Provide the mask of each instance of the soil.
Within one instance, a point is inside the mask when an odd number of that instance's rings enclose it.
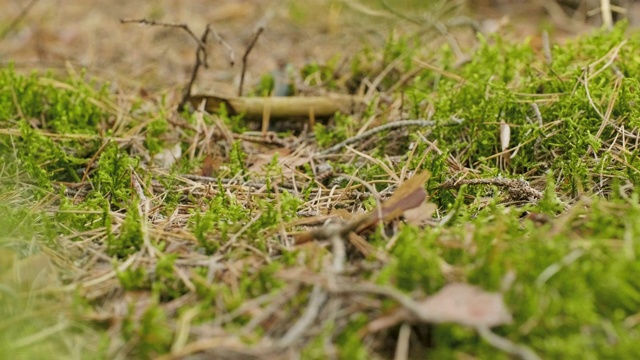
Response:
[[[148,91],[182,87],[188,80],[195,60],[195,40],[183,29],[120,23],[120,19],[142,19],[186,25],[199,37],[208,24],[232,49],[235,65],[230,65],[230,52],[214,40],[208,42],[209,68],[200,72],[196,86],[201,89],[230,94],[237,93],[241,70],[242,56],[261,25],[265,29],[248,57],[246,83],[248,87],[255,85],[263,74],[281,69],[287,64],[297,69],[310,62],[324,62],[333,57],[347,57],[363,46],[380,47],[393,29],[397,33],[408,31],[427,31],[429,19],[436,19],[458,29],[473,21],[484,31],[502,31],[516,37],[530,36],[539,37],[543,28],[557,28],[551,34],[558,40],[589,29],[600,20],[597,16],[586,17],[581,9],[563,10],[557,3],[550,1],[533,2],[488,0],[475,2],[453,1],[444,2],[386,1],[396,14],[373,3],[323,0],[308,2],[264,0],[172,0],[132,1],[116,0],[104,1],[33,0],[29,1],[1,0],[0,27],[0,62],[14,62],[16,67],[25,71],[36,69],[86,69],[89,75],[110,81],[117,86],[131,86]],[[469,29],[454,32],[459,41],[475,37],[474,32]]]

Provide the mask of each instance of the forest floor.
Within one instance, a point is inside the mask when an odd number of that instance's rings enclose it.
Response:
[[[385,1],[375,2],[331,1],[200,1],[13,1],[3,0],[0,18],[0,297],[0,353],[14,359],[51,358],[159,359],[390,358],[638,358],[639,321],[640,181],[638,90],[640,33],[634,29],[637,3],[630,1],[612,10],[628,12],[608,20],[591,2],[519,1]]]

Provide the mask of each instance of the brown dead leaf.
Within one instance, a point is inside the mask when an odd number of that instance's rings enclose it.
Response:
[[[284,148],[276,148],[272,149],[267,149],[263,152],[251,155],[248,161],[253,164],[249,168],[250,172],[254,172],[257,174],[264,175],[264,166],[268,164],[273,160],[273,156],[277,154],[279,159],[278,161],[280,165],[282,165],[284,158],[291,154],[291,150]]]
[[[424,185],[430,176],[429,171],[425,171],[412,177],[400,185],[391,197],[382,203],[381,207],[372,211],[359,220],[362,222],[358,227],[358,232],[375,225],[379,220],[389,221],[401,216],[406,211],[420,206],[425,201],[427,194]]]
[[[398,301],[402,307],[394,311],[383,315],[369,323],[366,329],[366,333],[374,333],[406,321],[413,323],[455,323],[479,329],[486,329],[500,325],[512,323],[512,318],[505,305],[501,294],[486,292],[477,287],[462,283],[453,283],[446,286],[434,295],[420,301],[416,301],[407,297],[394,289],[387,289],[379,287],[368,287],[368,291],[388,296]]]
[[[473,327],[494,327],[500,325],[512,323],[512,317],[505,304],[501,294],[487,292],[477,287],[462,283],[454,283],[446,286],[434,295],[418,303],[418,307],[421,312],[420,316],[428,322],[437,323],[451,322]]]
[[[214,176],[219,170],[223,162],[223,158],[221,156],[212,154],[208,154],[203,160],[202,166],[200,171],[200,175],[205,176]]]
[[[368,213],[359,216],[339,228],[334,227],[330,229],[323,227],[298,234],[295,239],[295,244],[300,244],[309,241],[327,239],[335,235],[336,231],[345,236],[353,231],[358,233],[368,228],[376,225],[381,219],[384,221],[390,221],[402,215],[408,210],[418,207],[426,200],[427,194],[424,188],[424,184],[430,176],[429,171],[424,171],[401,184],[391,197],[382,203],[380,207]]]
[[[404,212],[404,217],[407,223],[412,225],[419,226],[423,226],[429,223],[432,219],[432,217],[438,207],[435,204],[425,201],[417,207],[412,209],[409,209]]]

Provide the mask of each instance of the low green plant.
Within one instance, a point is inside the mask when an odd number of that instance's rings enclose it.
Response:
[[[63,81],[48,75],[18,75],[12,67],[0,70],[0,196],[0,313],[6,321],[0,327],[0,351],[25,350],[25,357],[65,356],[73,349],[97,349],[99,359],[114,355],[113,347],[124,357],[151,358],[170,353],[180,330],[199,328],[185,339],[193,342],[211,326],[251,348],[286,334],[299,319],[318,309],[316,329],[305,328],[294,350],[309,358],[339,357],[352,359],[384,357],[397,342],[398,325],[373,333],[369,324],[401,307],[395,300],[376,295],[341,293],[332,286],[352,281],[391,287],[417,300],[433,294],[450,282],[465,282],[503,295],[514,322],[493,329],[499,335],[529,347],[544,358],[637,358],[640,335],[636,325],[640,290],[638,257],[640,226],[640,161],[634,140],[637,132],[640,33],[628,33],[625,24],[552,47],[549,59],[525,41],[514,45],[494,35],[480,37],[468,63],[458,63],[450,46],[422,50],[416,37],[390,36],[381,53],[366,49],[351,62],[354,80],[382,72],[374,64],[390,69],[376,85],[381,92],[398,84],[403,102],[372,101],[360,115],[335,114],[331,123],[314,128],[317,144],[323,149],[356,135],[365,119],[397,121],[390,114],[435,120],[437,126],[407,132],[409,136],[378,139],[351,161],[330,159],[336,175],[344,173],[374,186],[381,195],[359,186],[357,198],[343,189],[353,178],[329,179],[325,185],[303,180],[313,174],[312,161],[294,170],[295,187],[276,155],[257,175],[247,164],[248,152],[239,141],[229,145],[228,178],[189,177],[200,159],[184,156],[168,174],[147,165],[148,156],[160,152],[170,128],[168,106],[140,119],[142,106],[135,103],[119,125],[112,124],[112,103],[105,87],[72,75]],[[428,200],[438,208],[428,227],[395,220],[362,233],[366,249],[351,246],[359,239],[346,239],[342,257],[336,239],[291,245],[302,207],[318,215],[303,224],[335,217],[337,209],[351,212],[374,211],[396,182],[389,173],[409,175],[423,169],[433,174],[426,184]],[[413,325],[410,346],[423,346],[429,357],[510,358],[482,340],[475,330],[455,324]],[[82,275],[64,273],[64,291],[33,293],[12,287],[2,272],[41,251],[69,272],[82,268]],[[543,194],[537,201],[515,201],[498,184],[443,187],[443,183],[458,177],[468,179],[509,177],[526,180]],[[311,64],[302,71],[311,85],[332,89],[349,86],[333,60],[325,66]],[[93,321],[83,329],[73,317],[96,318],[96,309],[108,309],[113,301],[123,301],[130,309],[125,316]],[[212,116],[185,113],[184,151],[192,145],[196,120],[212,126]],[[233,132],[241,132],[245,124],[222,108],[217,115]],[[310,310],[312,287],[318,285],[327,295],[321,307]],[[501,148],[500,124],[508,124],[511,131],[508,152]],[[433,65],[418,71],[415,60],[425,55]],[[144,143],[126,141],[124,133],[143,135]],[[62,340],[42,335],[42,329],[58,332]],[[132,301],[120,294],[143,296],[146,302]],[[107,336],[119,323],[123,329],[114,337]],[[86,346],[75,335],[96,341]],[[397,145],[398,154],[389,154],[389,145]],[[80,250],[71,255],[61,252],[66,248]],[[64,296],[77,284],[76,295]],[[103,292],[103,284],[117,284]]]

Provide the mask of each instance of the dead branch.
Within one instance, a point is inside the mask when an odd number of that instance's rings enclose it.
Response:
[[[320,285],[315,285],[310,296],[310,299],[306,309],[302,315],[294,325],[290,327],[284,336],[278,341],[278,346],[282,348],[287,348],[294,344],[305,332],[313,323],[316,319],[319,313],[321,308],[329,296],[327,294]]]
[[[457,180],[451,179],[440,185],[440,188],[445,189],[457,188],[463,185],[492,185],[501,187],[506,189],[511,199],[515,201],[521,201],[523,200],[535,203],[540,200],[543,196],[542,192],[532,187],[527,181],[520,179],[492,178],[487,179],[461,179]]]
[[[180,102],[177,109],[181,111],[190,100],[192,87],[196,80],[200,67],[208,68],[208,53],[206,47],[207,37],[211,35],[226,49],[229,57],[230,66],[233,66],[235,62],[235,53],[229,44],[223,40],[221,36],[217,32],[212,29],[209,23],[200,37],[197,37],[195,33],[191,30],[187,24],[159,22],[145,19],[121,19],[121,24],[135,23],[152,26],[158,26],[182,29],[196,42],[197,46],[195,56],[195,62],[188,82],[185,88]]]
[[[361,98],[356,96],[332,94],[327,96],[299,97],[239,97],[233,96],[196,94],[192,96],[190,100],[192,104],[198,104],[206,99],[206,110],[211,113],[216,113],[222,104],[233,114],[244,114],[246,118],[250,118],[257,119],[262,117],[267,106],[270,110],[270,118],[285,118],[296,117],[307,118],[312,111],[315,117],[322,118],[328,117],[333,115],[338,111],[345,113],[350,113],[352,108],[357,104],[361,102]]]
[[[436,121],[424,120],[402,120],[385,124],[369,130],[359,135],[350,138],[327,149],[320,151],[315,155],[318,156],[330,154],[336,152],[345,147],[354,143],[356,143],[384,131],[397,129],[405,127],[415,126],[424,127],[432,127],[436,125]],[[461,123],[458,121],[453,121],[451,124],[455,125]]]

